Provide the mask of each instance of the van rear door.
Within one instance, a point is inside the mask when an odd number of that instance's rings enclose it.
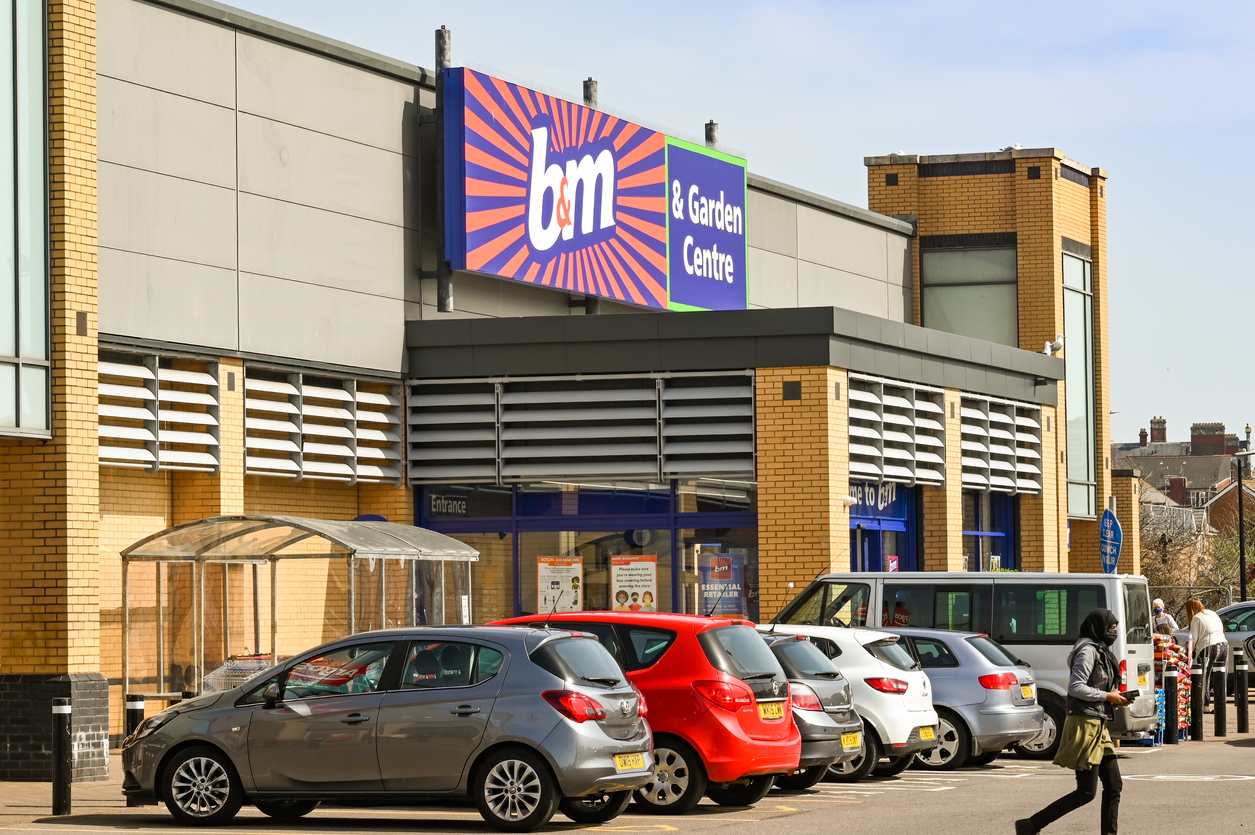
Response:
[[[1140,690],[1141,694],[1127,710],[1130,715],[1126,728],[1118,714],[1115,724],[1117,731],[1131,731],[1146,730],[1147,721],[1156,719],[1153,665],[1154,661],[1153,630],[1149,602],[1149,593],[1145,579],[1121,579],[1119,598],[1123,610],[1118,612],[1120,638],[1115,649],[1121,664],[1121,689]]]

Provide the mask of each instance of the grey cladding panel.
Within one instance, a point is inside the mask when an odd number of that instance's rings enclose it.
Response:
[[[240,270],[399,299],[404,298],[406,230],[398,227],[243,193],[240,197]]]
[[[798,305],[802,307],[823,306],[836,306],[882,318],[886,317],[888,284],[859,275],[829,268],[806,261],[799,261],[797,283]]]
[[[749,304],[769,308],[794,307],[798,305],[797,281],[798,264],[797,259],[751,246],[748,250],[747,291]]]
[[[239,117],[239,189],[243,191],[399,226],[407,221],[406,198],[416,196],[416,189],[406,188],[407,179],[417,174],[416,161],[398,154],[242,113]]]
[[[235,185],[235,115],[231,109],[103,76],[98,79],[98,152],[99,160],[233,189]]]
[[[569,293],[524,285],[518,282],[459,272],[454,279],[454,307],[459,310],[484,316],[499,317],[518,317],[570,315]]]
[[[231,190],[101,162],[98,167],[99,246],[232,269],[235,265],[235,193]]]
[[[747,218],[748,245],[791,257],[797,257],[797,204],[781,198],[751,189],[748,193]]]
[[[131,0],[99,0],[97,7],[97,70],[99,74],[229,107],[235,102],[234,75],[235,34],[231,29],[162,7]]]
[[[404,329],[404,302],[336,289],[241,273],[240,278],[240,350],[393,372],[400,371]]]
[[[887,277],[886,270],[887,237],[892,233],[847,218],[803,206],[798,206],[798,257],[803,260],[885,281]]]
[[[417,155],[417,119],[412,106],[416,87],[381,75],[268,40],[241,33],[239,38],[238,59],[239,110],[395,152]],[[407,136],[413,147],[406,148],[403,141]]]
[[[102,334],[118,335],[234,350],[238,349],[236,313],[236,279],[234,271],[118,251],[102,247],[98,251],[99,287],[99,329]]]

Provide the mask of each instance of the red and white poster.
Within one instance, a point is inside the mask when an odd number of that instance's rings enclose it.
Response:
[[[581,611],[583,607],[583,558],[579,556],[538,556],[537,561],[537,597],[538,613]]]
[[[611,579],[611,610],[616,611],[649,612],[658,611],[657,594],[657,555],[616,555],[611,557],[610,565]]]

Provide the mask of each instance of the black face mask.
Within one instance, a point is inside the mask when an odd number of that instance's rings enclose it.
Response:
[[[1102,642],[1108,647],[1113,646],[1118,636],[1118,632],[1116,628],[1113,627],[1112,629],[1102,634]]]

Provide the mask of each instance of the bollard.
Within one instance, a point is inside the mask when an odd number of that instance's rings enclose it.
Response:
[[[1191,688],[1190,701],[1191,708],[1190,715],[1190,741],[1203,741],[1203,673],[1202,668],[1192,666],[1190,670],[1190,684]]]
[[[52,709],[53,714],[52,765],[52,814],[56,816],[70,815],[72,811],[71,784],[72,778],[71,715],[71,700],[67,698],[54,698]]]
[[[1227,737],[1227,695],[1226,672],[1223,664],[1212,670],[1211,682],[1214,708],[1214,736],[1219,737]]]
[[[1166,666],[1164,674],[1165,716],[1164,745],[1174,745],[1179,744],[1179,736],[1178,673],[1174,663],[1169,662]]]
[[[1243,647],[1234,647],[1235,655],[1235,693],[1234,698],[1237,723],[1237,733],[1249,733],[1249,705],[1247,664]]]
[[[143,695],[137,695],[127,694],[124,699],[125,708],[124,715],[124,729],[126,737],[130,737],[144,721],[145,715],[145,700]],[[128,796],[126,806],[133,807],[145,805],[141,799],[137,797]]]

